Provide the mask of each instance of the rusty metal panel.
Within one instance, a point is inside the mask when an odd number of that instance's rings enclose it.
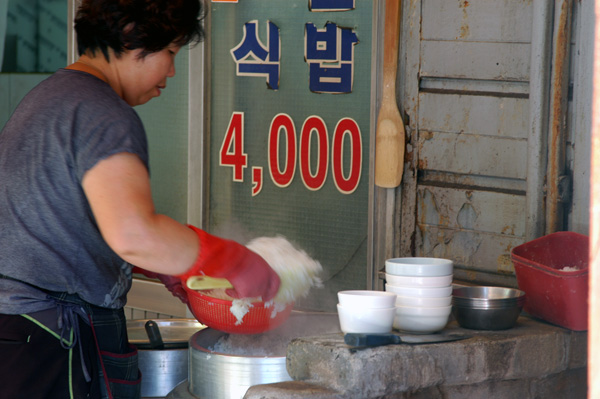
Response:
[[[448,172],[466,174],[484,175],[515,179],[526,179],[527,146],[526,140],[506,139],[497,137],[474,134],[431,132],[421,130],[419,136],[419,169],[443,170]]]
[[[460,132],[496,137],[526,139],[528,135],[529,101],[525,98],[517,98],[494,96],[479,96],[463,94],[444,94],[430,93],[421,91],[419,98],[419,128],[427,131]]]
[[[585,232],[585,207],[588,200],[585,179],[589,157],[584,130],[590,124],[589,109],[589,79],[585,78],[591,64],[580,64],[585,50],[592,47],[593,39],[582,40],[582,36],[566,39],[572,17],[576,33],[589,37],[589,20],[577,15],[582,3],[569,0],[544,1],[522,0],[412,0],[404,3],[403,49],[401,53],[401,96],[409,137],[398,217],[399,255],[446,257],[455,260],[456,278],[474,282],[507,285],[516,285],[510,254],[512,248],[538,235],[547,218],[545,198],[558,184],[547,180],[548,146],[555,148],[551,141],[549,119],[568,126],[566,164],[574,176],[584,176],[574,183],[574,200],[569,216],[574,228]],[[550,107],[551,72],[560,68],[569,66],[574,98],[553,120],[548,111]],[[556,98],[563,102],[568,98],[565,78]],[[568,65],[567,43],[574,47]],[[578,26],[580,20],[588,21],[587,30]],[[552,45],[558,41],[566,46]]]
[[[406,110],[411,129],[410,145],[407,150],[408,171],[402,193],[402,226],[415,226],[412,232],[402,231],[401,250],[416,256],[433,256],[454,259],[457,279],[509,285],[516,284],[509,250],[522,243],[527,230],[526,203],[528,144],[530,122],[529,93],[533,7],[531,1],[502,0],[457,1],[437,0],[410,1],[407,31],[404,97],[410,105]],[[418,73],[418,87],[413,86],[408,74],[416,69]]]
[[[530,43],[524,43],[464,42],[456,41],[423,41],[421,48],[421,76],[438,76],[486,80],[490,79],[497,80],[509,80],[526,81],[529,77],[530,51]]]
[[[420,60],[421,10],[421,0],[402,1],[402,13],[401,44],[399,64],[399,105],[401,112],[405,117],[406,124],[407,144],[405,154],[404,176],[401,186],[397,191],[396,209],[394,222],[395,226],[393,246],[393,255],[398,256],[409,256],[414,254],[416,224],[415,224],[417,175],[416,166],[417,158],[416,149],[417,145],[418,113],[419,72]]]
[[[433,39],[442,40],[451,40],[455,39],[466,40],[496,42],[529,42],[531,38],[532,0],[514,0],[510,1],[484,0],[471,1],[463,0],[454,1],[442,0],[422,0],[422,40],[429,40]]]
[[[506,179],[495,176],[476,175],[472,175],[449,173],[444,171],[426,170],[418,170],[419,180],[419,185],[428,185],[454,187],[461,187],[465,190],[476,189],[484,189],[492,192],[509,193],[519,195],[526,195],[527,189],[527,181],[519,179]]]
[[[497,235],[522,237],[525,233],[526,223],[524,218],[514,216],[520,214],[525,206],[525,198],[521,195],[484,191],[458,189],[449,187],[425,186],[423,185],[419,187],[417,199],[417,222],[421,228],[436,227],[458,230],[468,230]]]
[[[570,230],[588,235],[590,227],[590,201],[591,188],[590,183],[591,170],[590,170],[592,149],[590,145],[590,135],[584,132],[592,132],[592,115],[594,115],[592,108],[593,98],[593,60],[591,55],[594,54],[594,19],[593,4],[586,2],[582,2],[580,8],[575,4],[574,11],[577,16],[574,20],[573,31],[574,49],[571,53],[573,68],[572,67],[574,85],[573,106],[572,120],[567,123],[573,128],[569,131],[572,153],[568,158],[572,160],[573,180],[573,198],[572,207],[569,217]]]
[[[514,285],[514,268],[510,258],[510,252],[513,247],[522,243],[526,228],[526,219],[519,216],[525,207],[525,196],[514,194],[421,185],[418,190],[417,203],[417,213],[416,256],[430,256],[454,259],[455,265],[455,276],[463,280],[474,281],[483,279],[494,284]]]
[[[561,180],[570,179],[569,172],[566,168],[567,120],[568,107],[569,77],[569,60],[572,20],[573,0],[556,1],[552,48],[550,99],[549,116],[548,153],[548,159],[546,175],[546,202],[545,233],[549,234],[564,229],[565,203],[570,202],[562,196],[568,189],[561,188]]]
[[[514,236],[490,234],[471,230],[461,230],[434,228],[423,229],[420,225],[417,230],[416,249],[415,256],[427,256],[453,259],[455,263],[454,275],[458,279],[465,281],[475,281],[481,283],[515,286],[516,282],[514,278],[514,267],[510,259],[510,252],[512,248],[522,243],[522,239]]]

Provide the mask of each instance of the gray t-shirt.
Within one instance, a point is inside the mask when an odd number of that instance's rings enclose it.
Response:
[[[126,294],[131,286],[131,267],[110,249],[101,236],[81,185],[84,174],[99,161],[115,154],[124,152],[137,154],[148,168],[147,140],[143,125],[136,112],[115,93],[108,84],[85,72],[61,69],[37,86],[23,99],[0,134],[0,274],[52,291],[75,293],[90,304],[110,308],[120,308],[126,304]],[[44,293],[26,284],[3,278],[0,282],[0,313],[9,314],[28,313],[46,309],[52,306]]]

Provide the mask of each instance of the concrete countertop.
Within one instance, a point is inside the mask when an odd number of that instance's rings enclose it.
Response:
[[[287,348],[287,369],[294,382],[253,386],[248,391],[244,399],[297,398],[313,399],[388,398],[467,398],[488,397],[496,399],[505,398],[585,398],[587,390],[587,332],[577,332],[548,324],[522,315],[512,329],[498,331],[483,331],[463,329],[452,321],[444,331],[471,334],[471,338],[460,341],[418,345],[400,344],[361,349],[354,349],[345,344],[341,333],[294,339]]]

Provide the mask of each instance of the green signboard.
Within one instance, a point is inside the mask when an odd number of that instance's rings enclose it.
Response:
[[[373,0],[231,0],[210,2],[210,70],[210,114],[209,134],[210,150],[208,196],[208,230],[235,238],[282,235],[323,264],[324,289],[314,291],[297,306],[307,309],[335,310],[336,292],[343,289],[365,288],[367,276],[369,169],[371,114],[373,27]]]

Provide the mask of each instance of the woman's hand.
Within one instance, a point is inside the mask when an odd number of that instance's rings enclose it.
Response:
[[[209,234],[204,231],[193,226],[189,226],[198,236],[200,251],[197,259],[190,269],[180,276],[185,285],[189,276],[200,275],[225,278],[233,285],[233,290],[227,290],[229,295],[239,298],[247,298],[262,297],[262,301],[269,301],[277,294],[280,284],[280,280],[277,274],[262,257],[237,242],[220,238]]]

